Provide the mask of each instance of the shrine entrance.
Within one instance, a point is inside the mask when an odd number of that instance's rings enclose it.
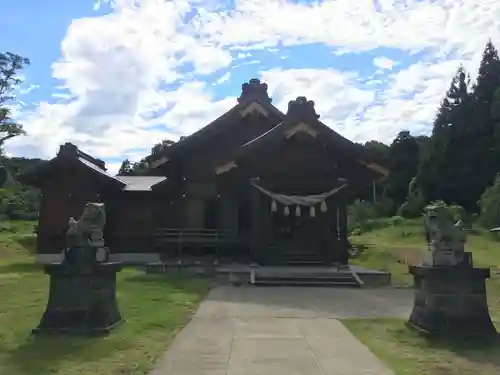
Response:
[[[297,216],[295,214],[291,215],[285,216],[280,213],[272,213],[273,221],[272,226],[278,252],[282,254],[285,262],[288,264],[323,264],[326,260],[324,234],[321,227],[321,217],[312,217],[308,214]]]
[[[259,222],[255,236],[257,240],[257,252],[261,261],[267,263],[289,265],[323,265],[335,262],[340,263],[340,254],[343,250],[341,238],[341,223],[339,219],[339,205],[344,199],[338,199],[340,193],[348,184],[344,184],[320,194],[300,195],[285,195],[267,190],[253,181],[252,185],[257,196],[259,209],[255,217]],[[263,255],[259,249],[264,249]]]

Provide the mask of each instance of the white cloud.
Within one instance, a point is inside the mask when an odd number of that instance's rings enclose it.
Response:
[[[397,64],[396,62],[384,56],[379,56],[381,57],[375,57],[373,60],[373,65],[376,67],[381,69],[392,70],[393,66]]]
[[[226,73],[218,79],[215,83],[215,85],[221,84],[228,81],[230,78],[230,74],[231,76],[230,72],[228,72]]]
[[[251,57],[251,53],[240,52],[237,54],[237,58],[239,59],[243,59],[247,57]]]
[[[496,26],[500,13],[500,2],[495,0],[381,1],[378,11],[371,1],[327,0],[307,4],[283,0],[237,0],[232,10],[225,2],[193,0],[112,0],[96,2],[96,7],[108,2],[114,9],[109,15],[74,19],[61,44],[62,58],[53,64],[53,76],[61,82],[62,89],[51,93],[54,104],[43,102],[33,111],[16,109],[30,136],[9,141],[7,148],[9,153],[50,157],[62,142],[74,141],[96,156],[107,158],[136,157],[143,150],[145,154],[159,140],[189,134],[210,122],[235,103],[235,98],[215,93],[216,84],[228,80],[239,89],[242,75],[230,73],[229,69],[243,69],[247,75],[258,76],[262,70],[262,79],[267,82],[277,105],[285,111],[288,100],[300,95],[314,100],[322,119],[348,137],[388,141],[402,128],[427,129],[454,72],[462,61],[467,68],[475,68],[487,38],[500,42],[500,29]],[[284,69],[282,65],[270,65],[256,58],[264,53],[281,55],[279,61],[289,56],[286,66],[293,66],[293,48],[283,53],[283,47],[313,43],[329,47],[334,57],[352,52],[370,52],[375,66],[381,68],[375,77],[363,77],[355,72],[341,72],[334,69],[319,70],[314,59],[300,56],[301,67],[309,63],[308,69]],[[425,51],[425,59],[415,62],[396,73],[389,71],[396,63],[383,55],[372,57],[379,47],[392,48],[412,53]]]
[[[343,128],[345,120],[355,116],[363,110],[374,98],[374,92],[360,89],[356,87],[356,75],[351,73],[343,73],[331,69],[327,70],[315,69],[274,69],[262,73],[262,80],[268,83],[270,94],[273,98],[273,103],[286,113],[287,103],[299,96],[306,96],[309,100],[314,100],[317,113],[321,115],[321,119],[334,128]]]

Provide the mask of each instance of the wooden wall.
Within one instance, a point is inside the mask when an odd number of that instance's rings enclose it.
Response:
[[[155,226],[154,219],[154,207],[161,203],[158,197],[149,191],[124,191],[111,194],[105,200],[107,208],[108,217],[106,229],[107,235],[107,243],[112,253],[130,253],[153,252],[153,239]]]
[[[99,201],[102,190],[102,184],[94,177],[92,173],[88,173],[84,170],[76,168],[70,168],[60,172],[56,178],[46,182],[41,189],[41,202],[38,229],[37,246],[37,252],[43,254],[51,254],[60,253],[66,246],[66,234],[68,227],[68,221],[70,217],[74,217],[78,219],[81,215],[85,206],[88,201]]]

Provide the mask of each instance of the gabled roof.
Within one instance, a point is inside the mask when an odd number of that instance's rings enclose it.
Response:
[[[69,143],[60,146],[60,149],[56,157],[48,161],[43,162],[38,165],[31,168],[17,176],[17,179],[24,184],[36,187],[40,187],[44,180],[50,178],[56,174],[63,163],[72,163],[71,165],[75,167],[84,167],[106,181],[122,188],[127,184],[118,178],[109,174],[106,170],[104,161],[97,159],[82,151],[76,145]]]
[[[249,82],[242,85],[242,92],[239,98],[237,99],[238,103],[228,111],[210,123],[191,135],[184,138],[165,149],[160,156],[147,156],[147,160],[153,168],[166,162],[175,154],[189,150],[194,146],[211,134],[215,134],[224,131],[227,127],[232,125],[232,120],[238,117],[244,116],[251,112],[255,111],[260,112],[266,115],[270,114],[276,117],[278,121],[284,118],[285,114],[271,104],[272,100],[268,95],[267,89],[268,87],[266,83],[261,83],[259,79],[250,79]]]
[[[265,145],[271,145],[274,143],[290,137],[299,132],[309,133],[311,136],[318,137],[325,143],[335,144],[336,149],[349,156],[377,174],[384,177],[388,175],[388,170],[382,166],[370,161],[369,155],[363,147],[347,139],[320,121],[319,116],[315,111],[313,101],[308,100],[304,97],[297,97],[297,99],[289,102],[286,117],[282,122],[263,134],[251,141],[241,146],[233,156],[233,160],[218,167],[218,173],[223,173],[235,167],[237,163],[236,160],[245,155],[254,152]]]

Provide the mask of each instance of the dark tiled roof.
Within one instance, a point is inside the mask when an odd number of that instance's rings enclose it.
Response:
[[[116,178],[125,183],[126,185],[124,188],[125,191],[151,191],[152,186],[165,180],[165,177],[157,176],[117,176]]]
[[[166,148],[160,155],[156,156],[151,155],[146,158],[150,164],[164,157],[169,157],[180,150],[188,148],[196,144],[208,134],[231,124],[231,119],[235,118],[234,116],[252,103],[258,103],[265,109],[273,114],[279,119],[284,118],[285,114],[271,104],[271,99],[268,95],[267,90],[267,84],[259,82],[261,81],[255,78],[242,85],[242,91],[237,104],[212,122],[190,135]]]
[[[368,158],[363,147],[354,143],[341,135],[317,119],[320,117],[316,114],[313,101],[309,101],[304,97],[298,97],[297,99],[289,102],[288,111],[284,120],[280,123],[266,132],[241,146],[236,153],[236,158],[257,148],[261,145],[278,140],[282,140],[286,130],[299,123],[303,122],[314,127],[318,131],[323,140],[330,142],[335,143],[336,147],[354,157],[363,159]],[[367,162],[366,166],[371,169],[382,175],[387,175],[388,171],[383,167],[376,164]]]
[[[65,144],[60,146],[60,149],[57,155],[51,160],[40,163],[37,165],[30,168],[19,175],[17,177],[20,182],[24,184],[36,187],[40,187],[44,180],[52,178],[59,173],[61,165],[61,161],[65,160],[70,162],[72,167],[81,165],[95,173],[119,187],[125,187],[126,183],[108,173],[106,170],[104,161],[94,158],[78,149],[77,146],[70,143]]]

